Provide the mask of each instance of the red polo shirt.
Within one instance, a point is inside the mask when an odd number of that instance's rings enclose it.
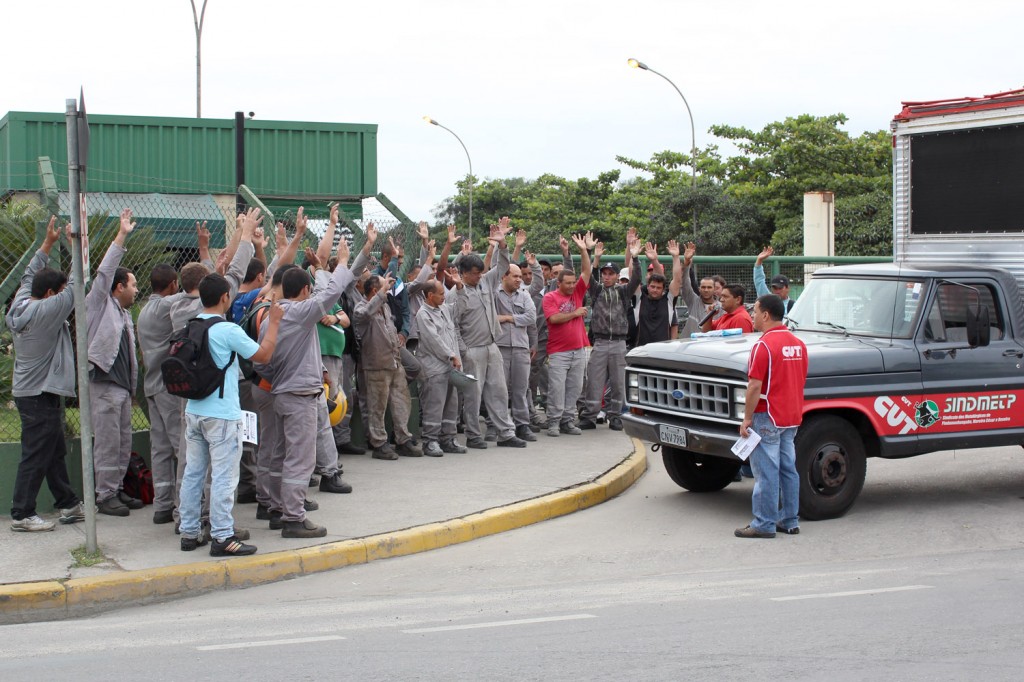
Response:
[[[803,342],[790,332],[785,325],[780,324],[762,334],[751,350],[748,367],[748,378],[762,380],[761,396],[754,412],[767,412],[777,428],[797,427],[801,424],[804,399],[804,389],[808,368],[807,350]]]
[[[731,313],[724,314],[716,319],[712,321],[712,329],[716,330],[738,328],[742,329],[743,333],[753,333],[753,327],[752,319],[744,306],[740,305]]]

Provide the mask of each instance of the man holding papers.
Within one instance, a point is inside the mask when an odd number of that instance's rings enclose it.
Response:
[[[799,480],[796,469],[794,439],[802,418],[804,389],[808,368],[806,347],[781,321],[786,312],[782,299],[774,293],[758,297],[752,316],[754,330],[763,333],[751,350],[748,366],[748,381],[744,419],[739,429],[740,436],[747,437],[752,429],[761,437],[750,456],[755,482],[752,499],[753,521],[748,525],[735,531],[737,538],[774,538],[777,531],[792,535],[798,534]]]

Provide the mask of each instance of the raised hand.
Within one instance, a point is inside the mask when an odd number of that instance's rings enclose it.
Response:
[[[121,211],[120,217],[119,234],[122,236],[129,234],[135,229],[136,223],[132,221],[133,214],[131,208],[126,208]]]
[[[296,230],[296,235],[301,235],[305,233],[307,229],[308,223],[307,219],[304,213],[304,207],[300,206],[297,211],[295,222]]]
[[[287,248],[288,244],[287,232],[283,222],[278,221],[276,224],[275,239],[276,253],[280,254]]]
[[[462,244],[461,253],[464,255],[468,255],[472,253],[472,244],[469,239],[465,239]]]
[[[571,236],[572,240],[577,246],[581,251],[589,251],[589,248],[587,244],[586,239],[583,235],[576,234]]]
[[[427,254],[426,261],[422,264],[422,267],[429,267],[433,262],[435,258],[436,254],[436,241],[431,239],[427,243]]]
[[[395,281],[390,272],[387,272],[382,278],[382,286],[383,290],[387,291],[391,291],[394,285]]]
[[[455,271],[444,270],[444,275],[445,285],[449,288],[456,286],[461,288],[462,284],[461,276]]]
[[[596,239],[591,231],[588,231],[583,237],[585,245],[588,250],[593,249],[596,243]]]
[[[49,248],[59,240],[60,232],[56,225],[57,217],[52,215],[48,222],[43,246],[45,251],[49,253]]]
[[[651,242],[647,242],[645,246],[645,255],[649,261],[653,261],[657,260],[657,245]]]
[[[336,226],[338,222],[339,218],[339,208],[337,203],[332,203],[330,206],[329,222],[331,226]]]
[[[773,255],[774,251],[773,246],[767,246],[759,253],[756,259],[756,265],[760,265],[764,260]]]
[[[308,261],[310,265],[318,269],[322,268],[322,264],[320,259],[316,252],[312,248],[307,246],[304,252],[306,260]]]
[[[448,244],[453,244],[457,242],[460,238],[460,236],[456,234],[456,228],[455,224],[449,224],[447,227],[447,240]]]
[[[603,242],[599,241],[594,245],[594,257],[597,262],[603,256],[604,250],[604,246]]]
[[[420,221],[417,226],[416,234],[420,238],[421,242],[425,244],[429,238],[429,227],[426,221]]]
[[[504,236],[499,226],[491,223],[489,231],[488,241],[497,246],[498,242],[503,240]]]
[[[643,248],[643,246],[639,239],[636,239],[634,234],[634,241],[628,245],[628,249],[630,254],[633,258],[637,258],[641,252]]]
[[[677,258],[680,254],[680,248],[678,243],[674,240],[669,240],[666,246],[666,250],[669,255]]]
[[[631,248],[634,243],[639,243],[639,241],[636,228],[632,226],[628,228],[626,235],[626,242],[627,247]]]
[[[527,240],[527,235],[524,229],[519,229],[515,235],[515,247],[521,249],[525,244]]]
[[[693,242],[688,242],[685,249],[684,256],[684,260],[687,265],[692,261],[692,259],[696,252],[696,244]]]
[[[347,240],[343,237],[339,240],[337,252],[337,259],[338,267],[345,267],[347,268],[350,255],[350,248]]]
[[[365,231],[366,235],[366,241],[370,244],[374,244],[378,236],[378,231],[377,231],[373,222],[369,222],[366,227]]]
[[[196,221],[195,225],[196,229],[198,248],[202,251],[209,248],[211,235],[207,227],[207,221],[202,222]]]
[[[500,218],[497,226],[501,233],[501,236],[504,237],[511,231],[510,219],[507,215]]]
[[[563,255],[567,255],[569,250],[569,243],[563,235],[559,235],[559,246],[561,251]]]
[[[525,255],[527,263],[531,267],[537,264],[537,262],[535,254],[529,251],[525,251]]]
[[[261,225],[263,217],[259,208],[251,207],[244,213],[242,224],[243,233],[242,234],[243,238],[247,236],[251,239],[254,234],[256,229]]]

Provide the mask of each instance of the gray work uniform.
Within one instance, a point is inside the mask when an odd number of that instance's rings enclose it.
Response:
[[[457,431],[458,409],[458,392],[449,381],[449,373],[453,367],[452,358],[460,358],[458,331],[453,319],[452,304],[447,302],[436,309],[425,303],[418,309],[416,317],[419,334],[418,356],[421,362],[420,395],[421,433],[425,442],[452,442]]]
[[[494,295],[495,307],[498,315],[511,315],[514,321],[501,323],[499,336],[496,342],[502,358],[504,376],[509,393],[512,420],[516,427],[528,427],[530,422],[530,401],[529,394],[530,352],[531,346],[530,331],[536,325],[536,308],[528,291],[520,288],[510,294],[500,285]]]
[[[628,303],[640,284],[640,268],[638,259],[634,258],[627,285],[615,284],[610,287],[604,287],[599,270],[591,277],[589,291],[593,304],[590,326],[593,342],[589,357],[585,393],[586,404],[582,415],[583,419],[594,422],[601,410],[606,384],[609,389],[608,402],[605,411],[609,416],[621,414],[624,397],[624,379],[628,316],[632,312]]]

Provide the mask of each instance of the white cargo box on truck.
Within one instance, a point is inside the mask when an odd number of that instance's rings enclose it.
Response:
[[[1011,271],[1024,289],[1024,89],[980,97],[928,102],[904,102],[904,108],[892,121],[894,165],[894,256],[896,262],[915,263],[953,262],[986,264]]]

